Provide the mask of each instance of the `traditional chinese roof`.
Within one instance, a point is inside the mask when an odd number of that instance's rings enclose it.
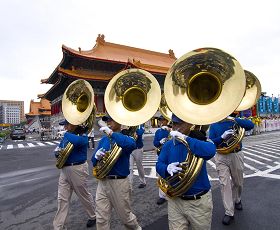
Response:
[[[107,42],[105,40],[105,36],[99,34],[96,40],[95,46],[91,49],[86,51],[79,48],[75,50],[64,45],[62,46],[63,56],[61,61],[50,76],[45,79],[41,79],[41,83],[54,84],[45,94],[39,94],[38,97],[52,100],[64,92],[66,88],[73,80],[80,79],[88,80],[94,84],[92,85],[102,85],[101,83],[108,83],[112,77],[123,69],[132,68],[138,68],[146,70],[151,73],[157,78],[159,82],[163,82],[166,74],[168,70],[176,59],[173,51],[171,50],[167,53],[162,53],[128,46]]]
[[[167,53],[162,53],[128,46],[107,42],[104,40],[105,36],[99,34],[96,40],[96,45],[90,50],[85,51],[80,48],[75,50],[64,45],[62,46],[63,58],[49,78],[45,79],[41,79],[41,83],[47,83],[54,84],[58,79],[59,75],[85,79],[88,80],[101,80],[108,81],[116,74],[116,70],[119,71],[130,67],[143,69],[155,74],[165,75],[173,63],[176,59],[173,51],[171,50]],[[90,64],[86,67],[81,66],[86,62],[91,63],[105,63],[115,65],[115,69],[110,72],[108,67],[107,71],[99,71],[102,69],[89,68]]]
[[[86,51],[82,51],[80,47],[78,51],[70,48],[63,45],[62,49],[66,52],[73,55],[80,56],[91,59],[95,59],[114,62],[125,63],[131,63],[136,67],[144,69],[148,71],[162,73],[166,73],[176,59],[173,51],[169,49],[169,53],[163,53],[142,49],[123,45],[107,42],[105,40],[105,36],[99,34],[96,40],[96,45],[90,50]]]
[[[46,115],[51,115],[51,105],[49,100],[43,98],[38,102],[36,102],[33,100],[30,101],[30,106],[29,113],[25,114],[28,116]]]

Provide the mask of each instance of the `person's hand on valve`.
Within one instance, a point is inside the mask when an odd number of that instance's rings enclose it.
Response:
[[[168,131],[172,130],[171,129],[171,128],[167,126],[163,126],[160,128]]]
[[[54,151],[54,154],[57,159],[59,156],[59,154],[62,149],[58,146],[57,146]]]
[[[185,140],[187,136],[188,135],[185,135],[182,133],[178,131],[171,131],[169,135],[173,137],[173,138],[177,137],[181,138]]]
[[[234,134],[234,130],[230,129],[228,130],[226,130],[221,136],[222,139],[226,139],[227,138],[233,134]]]
[[[112,136],[110,135],[114,132],[107,126],[103,126],[105,127],[101,127],[100,130],[100,131],[105,133],[109,136]]]
[[[179,171],[183,170],[182,169],[181,167],[177,167],[179,164],[179,162],[172,162],[174,163],[170,163],[167,167],[167,171],[172,177],[173,175],[173,174],[178,172]]]
[[[105,153],[105,149],[104,148],[100,148],[100,150],[99,148],[95,154],[95,158],[98,160],[102,159],[104,157]]]
[[[166,138],[162,138],[160,141],[160,143],[161,145],[165,143],[168,139]]]

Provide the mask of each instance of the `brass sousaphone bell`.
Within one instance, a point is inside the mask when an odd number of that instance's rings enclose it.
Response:
[[[159,111],[166,120],[170,122],[171,121],[172,113],[172,112],[168,106],[168,105],[166,101],[164,93],[161,96],[160,106],[159,107]]]
[[[260,82],[256,76],[252,73],[246,70],[244,70],[246,79],[246,88],[245,93],[240,104],[239,105],[235,110],[236,111],[243,111],[250,108],[256,104],[261,94],[261,86]],[[234,120],[235,119],[226,118],[227,120],[231,120],[235,123],[233,127],[231,128],[234,130],[234,134],[228,138],[224,140],[221,144],[221,147],[217,146],[217,152],[221,154],[227,154],[232,152],[236,149],[240,149],[239,143],[241,142],[245,134],[245,129],[239,126]]]
[[[144,123],[152,117],[156,112],[160,104],[161,94],[160,86],[154,76],[148,72],[140,69],[128,69],[120,72],[112,78],[106,88],[104,98],[106,110],[113,119],[120,124],[130,127],[130,135],[133,136],[138,126]],[[104,178],[112,168],[120,155],[122,148],[115,144],[111,148],[93,169],[93,175],[98,179]]]
[[[82,126],[90,131],[94,123],[96,111],[96,108],[94,102],[94,92],[92,87],[90,83],[84,80],[76,80],[70,84],[65,91],[63,95],[62,102],[62,111],[65,118],[70,124]],[[73,148],[73,144],[69,142],[66,147],[61,150],[57,159],[56,166],[58,169],[62,168],[66,161]]]
[[[230,55],[219,49],[213,48],[200,48],[192,51],[184,55],[174,63],[168,72],[164,84],[164,92],[167,103],[171,111],[184,121],[195,125],[207,125],[222,120],[233,112],[239,105],[244,95],[246,83],[244,71],[238,61]],[[188,151],[186,160],[181,164],[182,170],[173,176],[165,179],[159,178],[157,183],[161,190],[166,193],[168,197],[176,197],[182,195],[190,188],[200,172],[204,160],[192,154],[187,142],[182,139],[177,139],[187,147]]]

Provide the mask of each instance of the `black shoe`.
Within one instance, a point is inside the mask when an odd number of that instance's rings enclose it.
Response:
[[[96,219],[89,219],[87,222],[86,226],[89,228],[94,226],[96,223]]]
[[[166,199],[162,198],[159,198],[156,203],[158,204],[156,205],[161,205],[166,202]]]
[[[234,216],[231,216],[225,215],[222,221],[223,224],[226,225],[230,225],[231,221],[235,220],[234,219]]]
[[[241,201],[239,203],[235,203],[235,209],[239,210],[243,210],[242,204]]]
[[[137,187],[139,188],[143,188],[146,187],[146,184],[141,184]]]

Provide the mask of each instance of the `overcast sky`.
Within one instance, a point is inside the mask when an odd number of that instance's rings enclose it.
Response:
[[[48,78],[60,62],[62,58],[62,44],[75,49],[89,50],[95,45],[95,41],[98,34],[105,34],[105,41],[161,52],[168,53],[169,48],[173,50],[177,58],[194,49],[205,47],[214,47],[224,50],[236,58],[241,64],[243,68],[255,74],[261,82],[262,88],[267,94],[277,96],[280,92],[280,0],[237,0],[233,1],[219,0],[198,0],[194,1],[180,0],[167,1],[147,0],[136,1],[128,0],[107,0],[101,1],[83,0],[0,0],[0,26],[1,30],[0,43],[0,76],[1,80],[0,99],[5,100],[25,100],[25,112],[29,111],[30,99],[38,101],[37,95],[45,92],[52,86],[40,83],[41,79]]]

